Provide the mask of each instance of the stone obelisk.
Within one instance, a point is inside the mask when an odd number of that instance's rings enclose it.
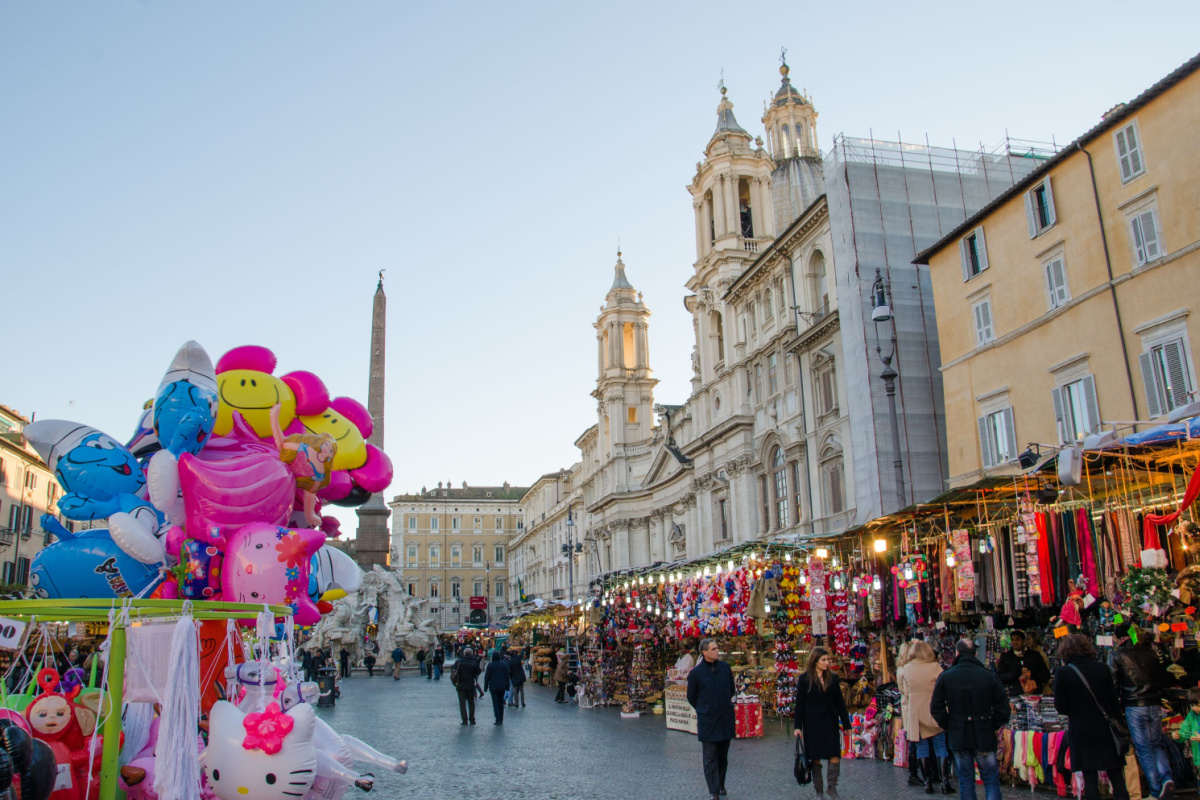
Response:
[[[383,274],[380,270],[379,280],[373,301],[368,399],[368,410],[373,420],[374,428],[368,442],[384,450],[385,347],[386,333],[386,297],[383,287]],[[390,546],[390,534],[388,526],[389,510],[381,493],[376,493],[356,512],[359,518],[356,540],[358,562],[361,568],[368,571],[376,564],[388,566]]]

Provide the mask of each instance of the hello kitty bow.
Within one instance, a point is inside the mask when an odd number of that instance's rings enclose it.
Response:
[[[268,755],[277,754],[282,748],[283,740],[292,730],[295,724],[294,718],[282,712],[279,703],[270,703],[263,712],[248,713],[243,721],[246,734],[242,747],[247,750],[257,749]]]

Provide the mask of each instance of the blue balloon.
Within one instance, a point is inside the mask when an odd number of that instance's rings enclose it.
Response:
[[[189,341],[181,347],[160,384],[153,406],[153,426],[159,443],[177,457],[186,452],[194,455],[202,449],[213,431],[218,407],[218,397],[214,367],[204,348],[195,341]]]
[[[146,481],[142,467],[130,451],[111,437],[91,427],[63,420],[41,420],[25,427],[26,438],[55,474],[66,493],[59,501],[59,511],[69,519],[81,520],[102,519],[121,510],[121,495],[136,497],[143,493]]]
[[[52,599],[69,598],[108,599],[139,596],[149,592],[162,578],[157,565],[139,562],[128,555],[113,542],[107,529],[94,529],[75,534],[70,533],[48,515],[41,520],[43,528],[55,534],[60,539],[37,553],[32,562],[30,582],[38,597]]]

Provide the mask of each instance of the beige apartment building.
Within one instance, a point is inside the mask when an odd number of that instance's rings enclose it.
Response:
[[[580,519],[583,512],[582,491],[579,481],[581,465],[577,462],[573,467],[542,475],[526,493],[521,502],[526,526],[516,532],[509,545],[509,593],[514,605],[518,605],[522,590],[528,600],[561,601],[576,599],[586,594],[587,578],[582,549],[583,531]],[[565,549],[569,540],[576,545],[569,556]]]
[[[1110,109],[1095,126],[918,256],[914,263],[928,264],[933,286],[944,383],[950,486],[965,486],[986,475],[1007,471],[1030,443],[1058,447],[1115,429],[1193,415],[1198,383],[1192,341],[1200,345],[1200,155],[1195,134],[1200,128],[1200,59],[1199,55],[1131,101]]]
[[[0,584],[24,586],[28,584],[31,562],[36,553],[51,542],[51,534],[43,531],[39,519],[46,512],[57,514],[57,500],[62,490],[47,466],[24,438],[23,430],[30,420],[11,408],[0,404]],[[76,524],[66,523],[69,529],[74,529]]]
[[[428,601],[422,606],[427,617],[434,617],[440,630],[453,630],[464,624],[499,620],[517,600],[509,592],[509,546],[512,538],[525,528],[521,500],[528,488],[510,486],[507,482],[500,486],[469,487],[465,482],[458,489],[439,482],[435,489],[422,488],[420,493],[395,496],[390,503],[393,524],[391,564],[412,596]]]

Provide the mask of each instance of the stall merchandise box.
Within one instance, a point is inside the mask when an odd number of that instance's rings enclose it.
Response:
[[[664,699],[666,722],[667,729],[684,731],[694,734],[698,733],[698,725],[696,712],[687,701],[687,686],[672,685],[664,688]]]
[[[763,706],[756,698],[749,700],[741,700],[735,701],[735,733],[737,738],[754,738],[764,736],[763,721]]]

